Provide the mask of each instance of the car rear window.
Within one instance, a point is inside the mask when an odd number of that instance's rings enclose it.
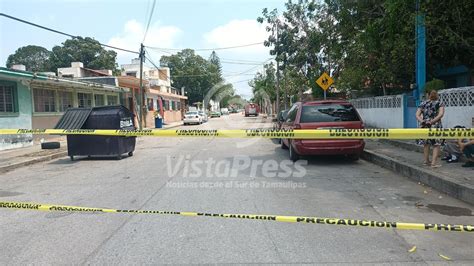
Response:
[[[357,113],[352,105],[336,104],[326,104],[322,105],[313,105],[303,106],[300,121],[300,123],[323,122],[351,121],[360,121],[359,117]]]

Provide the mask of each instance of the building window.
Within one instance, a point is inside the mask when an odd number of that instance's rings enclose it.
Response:
[[[169,102],[171,101],[167,100],[164,100],[164,109],[165,111],[169,110]]]
[[[138,72],[126,72],[126,76],[131,76],[136,77],[137,73]]]
[[[5,113],[11,113],[15,112],[14,103],[15,98],[14,97],[14,86],[10,85],[8,85],[0,84],[0,113],[4,112]]]
[[[77,94],[78,100],[78,107],[83,108],[88,108],[92,107],[92,94],[86,93],[79,93]]]
[[[34,108],[35,112],[56,112],[55,94],[55,90],[39,89],[35,89],[37,88],[33,89],[34,101]]]
[[[177,110],[181,110],[181,103],[179,100],[177,103]]]
[[[112,95],[108,95],[107,98],[107,104],[110,105],[118,105],[118,96]]]
[[[68,108],[72,108],[73,106],[73,97],[72,92],[62,91],[58,91],[59,103],[59,111],[61,112],[65,112]]]
[[[105,104],[105,96],[100,94],[94,94],[94,98],[95,106],[104,106]]]

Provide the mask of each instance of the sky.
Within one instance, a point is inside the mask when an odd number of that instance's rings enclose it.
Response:
[[[264,26],[256,21],[263,8],[283,10],[285,1],[279,0],[157,0],[150,26],[144,44],[151,47],[183,49],[188,48],[196,49],[228,47],[263,42],[269,37]],[[143,38],[153,0],[95,0],[0,0],[0,12],[77,36],[92,37],[100,42],[129,50],[138,51]],[[263,62],[270,60],[269,49],[262,44],[241,48],[216,51],[222,61],[236,62],[240,64],[222,63],[223,75],[228,82],[233,84],[237,94],[247,98],[252,96],[247,80],[251,79],[256,72],[262,70]],[[68,37],[34,27],[2,17],[0,17],[0,66],[5,66],[7,57],[20,47],[28,45],[38,45],[49,49],[64,42]],[[129,63],[136,55],[119,51],[117,60],[119,65]],[[158,64],[161,56],[170,53],[148,48],[152,61]],[[209,57],[211,51],[197,52],[205,58]]]

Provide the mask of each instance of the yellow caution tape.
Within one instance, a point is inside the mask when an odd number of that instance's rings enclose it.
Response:
[[[320,224],[344,226],[357,226],[371,228],[384,228],[389,229],[412,230],[442,231],[455,232],[474,232],[474,225],[437,224],[433,223],[414,223],[392,222],[367,220],[347,219],[315,217],[293,216],[268,215],[250,214],[226,214],[214,213],[192,212],[169,211],[151,210],[126,210],[99,208],[79,207],[75,206],[57,205],[42,204],[22,202],[0,202],[0,208],[36,210],[43,211],[83,212],[123,213],[150,214],[175,215],[185,216],[229,218],[273,221],[282,222],[303,223]]]
[[[74,129],[70,130],[58,129],[0,129],[0,134],[23,134],[46,135],[88,135],[123,136],[147,136],[170,137],[213,137],[236,138],[251,138],[255,137],[264,138],[312,139],[425,139],[436,138],[447,139],[474,138],[474,130],[461,128],[432,129],[424,128],[419,128],[415,129],[325,129],[311,130],[299,129],[295,130],[257,129],[235,130],[178,129],[174,130],[147,129],[143,130],[115,130],[93,129]]]
[[[451,258],[442,254],[438,253],[439,256],[445,260],[446,260],[450,261],[451,259]]]

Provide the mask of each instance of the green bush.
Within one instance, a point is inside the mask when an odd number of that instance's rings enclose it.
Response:
[[[446,88],[444,81],[438,79],[434,79],[426,83],[425,87],[425,91],[427,92],[435,90],[436,91],[441,90]]]

